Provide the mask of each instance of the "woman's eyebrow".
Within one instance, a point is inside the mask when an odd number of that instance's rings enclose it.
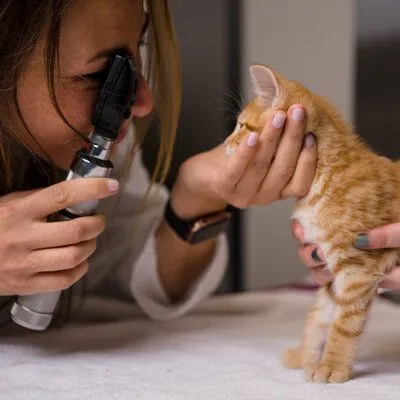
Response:
[[[96,53],[88,62],[88,64],[100,59],[105,58],[110,58],[117,54],[121,53],[129,55],[132,55],[130,50],[126,47],[112,47],[114,48],[104,49]]]
[[[104,49],[96,53],[93,57],[89,59],[88,64],[100,59],[105,58],[109,58],[113,56],[118,53],[124,53],[130,55],[132,55],[131,51],[126,47],[119,47],[117,48],[112,48]],[[140,36],[141,38],[148,28],[149,24],[149,17],[148,13],[145,13],[145,20],[141,30]]]

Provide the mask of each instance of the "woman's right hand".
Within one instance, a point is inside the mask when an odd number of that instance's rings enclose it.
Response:
[[[118,190],[118,182],[112,179],[104,178],[86,178],[62,182],[46,188],[32,191],[10,193],[0,198],[0,295],[25,295],[66,289],[76,282],[87,272],[89,256],[95,251],[97,238],[105,228],[105,219],[100,215],[88,216],[66,221],[48,222],[47,217],[56,212],[73,205],[91,200],[104,198],[115,194]]]

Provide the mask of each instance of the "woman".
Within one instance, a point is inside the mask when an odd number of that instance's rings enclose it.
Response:
[[[0,160],[1,175],[0,224],[0,294],[7,300],[12,296],[38,293],[78,287],[86,274],[89,291],[134,299],[149,316],[159,319],[173,318],[192,309],[218,286],[225,268],[226,250],[224,235],[208,236],[196,245],[182,240],[174,226],[164,218],[165,205],[170,199],[170,211],[182,222],[224,210],[228,203],[243,208],[253,204],[267,204],[283,197],[305,195],[313,179],[316,160],[316,144],[312,134],[304,135],[304,108],[295,104],[287,114],[278,113],[266,125],[261,135],[251,135],[233,158],[227,160],[221,146],[196,156],[183,163],[170,195],[160,183],[168,170],[179,110],[179,71],[176,47],[167,1],[148,1],[146,13],[141,0],[5,0],[0,3],[0,84],[2,90]],[[121,128],[120,140],[115,149],[113,179],[88,179],[63,182],[75,152],[83,146],[92,128],[91,118],[108,61],[119,50],[130,55],[139,67],[142,42],[145,36],[149,42],[136,99],[131,111],[131,120]],[[161,128],[161,142],[153,186],[148,194],[149,180],[141,164],[138,149],[152,115],[158,116]],[[104,199],[98,215],[60,222],[48,222],[50,215],[70,205],[99,198]],[[66,295],[60,304],[71,308]],[[61,306],[58,311],[62,321],[65,315]],[[271,162],[276,149],[275,162]]]

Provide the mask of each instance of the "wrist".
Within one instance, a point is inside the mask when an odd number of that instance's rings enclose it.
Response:
[[[177,181],[172,188],[170,202],[171,200],[171,205],[175,213],[181,218],[187,220],[211,213],[220,211],[226,208],[227,204],[224,200],[216,198],[212,196],[193,194],[183,185],[177,179]]]

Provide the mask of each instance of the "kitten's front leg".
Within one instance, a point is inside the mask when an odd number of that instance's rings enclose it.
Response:
[[[298,348],[288,349],[282,354],[282,364],[286,367],[291,369],[306,368],[307,371],[317,368],[322,352],[322,347],[325,339],[328,326],[331,320],[334,304],[329,296],[325,287],[321,287],[318,292],[315,303],[310,310],[307,316],[301,345]]]
[[[351,268],[345,268],[335,276],[333,283],[328,286],[330,296],[336,305],[335,315],[329,330],[327,339],[322,358],[316,369],[314,365],[308,369],[308,375],[309,379],[315,382],[332,383],[341,383],[347,381],[350,377],[355,357],[358,340],[363,331],[368,313],[377,288],[377,281],[373,276],[361,273],[359,269],[350,267]]]

